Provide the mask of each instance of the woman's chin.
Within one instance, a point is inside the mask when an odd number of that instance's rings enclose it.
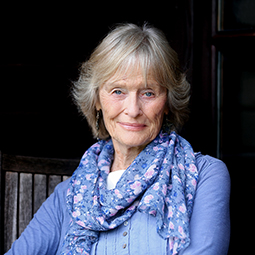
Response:
[[[154,135],[152,138],[152,134],[147,134],[149,133],[144,130],[141,131],[123,131],[120,137],[118,137],[115,135],[112,136],[112,138],[123,146],[125,146],[128,148],[137,147],[141,147],[143,148],[155,138]]]

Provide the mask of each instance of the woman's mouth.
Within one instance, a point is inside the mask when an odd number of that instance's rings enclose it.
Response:
[[[122,122],[118,122],[119,125],[123,128],[129,131],[140,131],[146,128],[146,125],[144,124],[136,123]]]

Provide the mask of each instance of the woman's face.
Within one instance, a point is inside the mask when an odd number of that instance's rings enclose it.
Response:
[[[126,148],[139,147],[142,149],[157,136],[162,126],[164,114],[168,114],[167,99],[167,89],[160,86],[152,78],[147,80],[147,86],[146,86],[142,75],[138,74],[133,77],[124,77],[116,81],[111,82],[110,80],[101,86],[99,90],[99,101],[97,104],[97,110],[101,109],[103,114],[104,123],[113,141],[114,147],[120,146]]]

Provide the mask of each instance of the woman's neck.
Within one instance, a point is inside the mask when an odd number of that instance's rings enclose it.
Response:
[[[124,170],[128,168],[134,160],[143,149],[145,147],[134,147],[130,148],[117,146],[114,146],[115,153],[114,155],[114,159],[112,164],[111,171],[112,172],[120,170]]]

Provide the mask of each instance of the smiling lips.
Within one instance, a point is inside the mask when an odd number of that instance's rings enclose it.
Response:
[[[145,124],[133,123],[122,122],[118,122],[119,125],[123,128],[129,131],[140,131],[144,129],[145,129],[146,125]]]

